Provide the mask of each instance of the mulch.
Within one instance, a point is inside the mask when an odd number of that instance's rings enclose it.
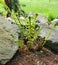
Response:
[[[12,59],[5,65],[58,65],[58,55],[57,55],[53,53],[49,50],[45,48],[44,49],[43,51],[27,51],[20,53],[18,50],[17,52],[13,58],[14,59]]]

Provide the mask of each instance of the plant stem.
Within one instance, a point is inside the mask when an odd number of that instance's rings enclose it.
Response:
[[[51,34],[54,28],[56,27],[55,24],[54,24],[52,28],[47,34],[45,38],[45,40],[43,44],[42,43],[42,48],[44,46],[47,40]]]

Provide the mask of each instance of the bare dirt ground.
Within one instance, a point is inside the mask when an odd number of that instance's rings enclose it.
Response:
[[[38,51],[34,51],[34,52],[31,51],[19,53],[19,51],[17,52],[13,59],[12,59],[5,65],[58,65],[58,55],[54,54],[50,51],[47,49],[45,47],[42,53]]]

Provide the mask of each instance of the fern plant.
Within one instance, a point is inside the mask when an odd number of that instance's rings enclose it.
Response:
[[[24,41],[24,45],[25,44],[30,47],[31,47],[36,39],[37,39],[38,35],[43,27],[42,26],[40,27],[36,25],[36,21],[34,20],[36,20],[36,16],[24,18],[24,20],[21,20],[17,15],[17,13],[15,13],[15,15],[13,10],[12,16],[15,21],[15,22],[18,26],[21,32],[20,32],[19,36],[19,40]],[[13,16],[14,15],[16,16]]]
[[[41,37],[38,38],[38,36],[43,28],[43,26],[38,26],[36,23],[36,16],[30,17],[30,16],[26,18],[20,19],[17,15],[17,13],[14,13],[14,10],[12,13],[13,20],[14,18],[15,22],[19,28],[20,30],[19,37],[19,41],[17,42],[18,44],[21,48],[25,45],[27,45],[27,47],[31,48],[34,44],[34,42],[37,38],[38,40],[38,45],[40,45],[42,47],[45,45],[46,41],[52,33],[54,31],[52,29],[53,29],[57,26],[54,25],[57,23],[52,23],[52,28],[48,33],[47,33],[46,37],[43,38]]]
[[[23,11],[19,6],[18,0],[13,0],[15,1],[10,0],[10,4],[9,5],[11,4],[12,5],[11,8],[12,8],[11,11],[11,18],[14,19],[15,24],[18,26],[20,31],[19,36],[19,41],[18,39],[17,43],[21,49],[22,47],[23,49],[24,45],[27,45],[29,48],[33,46],[34,44],[34,42],[37,38],[38,40],[38,45],[40,45],[42,47],[45,45],[46,41],[49,37],[53,31],[54,30],[50,30],[47,34],[46,37],[43,38],[41,37],[38,38],[38,36],[43,28],[43,26],[38,26],[36,23],[36,17],[38,16],[35,15],[31,17],[31,16],[24,18],[26,17],[22,18],[22,16],[21,18]],[[54,25],[57,23],[53,23],[52,25],[52,29],[53,29],[57,26]],[[14,5],[13,6],[13,4],[14,4]],[[18,4],[18,5],[17,6],[17,4]],[[6,6],[6,8],[7,8],[7,7]],[[19,16],[18,17],[18,15],[19,15]],[[21,15],[21,16],[20,17],[20,15]]]

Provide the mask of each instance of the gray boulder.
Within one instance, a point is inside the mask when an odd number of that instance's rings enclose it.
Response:
[[[38,23],[42,23],[47,24],[48,20],[45,16],[40,13],[39,13],[36,20]]]
[[[31,11],[28,15],[28,17],[33,17],[34,15],[33,11],[32,13]]]
[[[48,38],[46,44],[47,47],[54,51],[58,53],[58,26],[55,26],[57,27],[53,29],[50,25],[46,26],[48,25],[40,25],[44,27],[43,28],[40,33],[39,36],[44,37],[46,37],[47,33],[51,30],[52,30],[52,32],[50,36]]]
[[[55,22],[58,26],[58,19],[53,19],[55,20],[51,21],[52,23]]]
[[[3,65],[7,63],[14,55],[18,49],[18,47],[16,43],[16,40],[18,40],[18,34],[19,30],[17,26],[15,24],[11,24],[12,22],[7,20],[7,19],[4,18],[6,17],[1,17],[0,15],[0,65]]]

